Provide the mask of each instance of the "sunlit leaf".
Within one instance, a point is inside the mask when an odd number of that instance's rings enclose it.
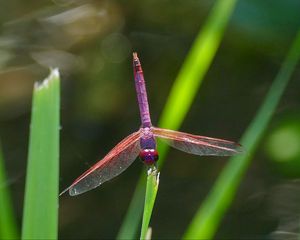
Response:
[[[30,138],[28,162],[27,169],[24,208],[22,235],[22,239],[56,239],[58,228],[58,202],[59,156],[59,97],[60,92],[59,73],[57,69],[52,69],[49,77],[40,84],[36,84],[34,89],[31,121],[30,130]]]

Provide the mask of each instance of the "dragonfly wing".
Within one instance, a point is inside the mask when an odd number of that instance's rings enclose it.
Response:
[[[71,186],[70,186],[60,194],[60,195],[67,191],[69,191],[70,196],[74,196],[85,192],[97,187],[107,181],[113,178],[121,173],[131,165],[138,155],[140,151],[140,145],[139,141],[140,137],[140,131],[137,131],[124,139],[118,144],[101,160],[85,172],[73,182]]]
[[[195,135],[190,134],[171,130],[153,127],[152,131],[153,131],[154,136],[167,140],[166,142],[171,146],[182,151],[193,154],[198,155],[207,155],[224,156],[228,156],[240,153],[242,152],[242,147],[237,143],[225,140],[207,137]]]

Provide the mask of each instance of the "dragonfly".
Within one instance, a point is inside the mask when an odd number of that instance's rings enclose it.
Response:
[[[220,156],[231,156],[242,152],[242,148],[240,144],[234,142],[221,139],[195,135],[187,133],[152,126],[149,110],[149,107],[145,83],[142,67],[136,51],[133,54],[133,67],[134,77],[141,122],[141,126],[139,130],[131,134],[120,142],[101,160],[91,167],[81,175],[67,188],[63,191],[60,195],[68,191],[71,196],[78,195],[93,189],[110,180],[120,174],[130,166],[138,156],[145,164],[150,167],[155,165],[158,160],[159,156],[156,146],[156,138],[162,139],[173,148],[192,154],[203,156],[209,155]]]

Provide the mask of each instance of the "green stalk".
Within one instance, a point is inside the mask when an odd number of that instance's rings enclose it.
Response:
[[[219,225],[221,220],[232,201],[239,185],[252,159],[260,141],[264,134],[281,97],[285,89],[293,71],[299,59],[300,51],[300,31],[290,49],[285,60],[268,93],[256,116],[246,131],[241,140],[241,143],[246,150],[246,154],[232,157],[218,178],[212,190],[202,205],[198,210],[187,230],[182,239],[212,239]]]
[[[142,226],[140,239],[146,239],[146,235],[148,230],[151,217],[156,197],[158,189],[159,181],[159,173],[158,173],[156,168],[155,167],[148,169],[148,173],[146,189],[145,202],[143,216]]]
[[[33,101],[30,131],[30,139],[26,181],[23,221],[22,235],[22,239],[57,239],[58,223],[58,202],[59,156],[59,118],[60,86],[59,73],[57,69],[52,69],[48,78],[44,80],[42,84],[35,84],[33,96]]]
[[[0,145],[0,239],[16,239],[18,235],[17,232],[17,227],[14,214],[13,211],[12,204],[7,183],[7,179],[5,175],[5,169],[4,160],[1,147]]]
[[[236,4],[236,0],[217,0],[209,16],[202,29],[198,34],[184,62],[174,83],[169,96],[158,125],[161,127],[175,130],[179,128],[191,106],[192,103],[200,87],[205,75],[209,68],[219,46],[230,17]],[[135,206],[131,203],[129,207],[124,221],[118,234],[117,239],[131,239],[135,238],[142,214],[142,208]],[[158,149],[160,154],[159,167],[163,165],[164,160],[168,150],[168,146],[164,144],[160,144]],[[142,176],[137,186],[133,198],[135,201],[143,199],[143,192],[140,187],[139,188]],[[135,216],[130,218],[129,216]]]

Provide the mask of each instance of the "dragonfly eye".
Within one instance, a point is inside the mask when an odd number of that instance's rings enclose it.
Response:
[[[151,165],[155,163],[158,159],[159,158],[158,153],[155,149],[142,149],[140,152],[139,156],[142,161],[147,165]]]

